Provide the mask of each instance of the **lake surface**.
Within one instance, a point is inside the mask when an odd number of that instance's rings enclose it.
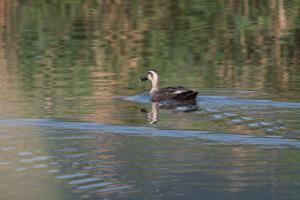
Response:
[[[0,200],[34,199],[140,199],[299,199],[300,191],[300,6],[298,1],[268,0],[264,1],[216,1],[106,1],[102,0],[80,1],[46,1],[13,0],[0,2]],[[163,103],[151,103],[147,92],[151,84],[138,81],[150,69],[159,70],[161,77],[161,86],[183,85],[198,91],[197,105],[170,105]]]

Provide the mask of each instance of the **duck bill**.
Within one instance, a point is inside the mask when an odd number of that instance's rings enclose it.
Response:
[[[143,77],[139,80],[142,81],[147,81],[148,80],[147,76]]]

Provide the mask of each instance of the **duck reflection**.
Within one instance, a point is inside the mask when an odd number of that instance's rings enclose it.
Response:
[[[150,124],[154,124],[158,122],[159,120],[159,109],[162,108],[160,109],[172,110],[182,112],[192,112],[198,110],[198,106],[197,106],[196,102],[181,102],[175,101],[169,102],[171,101],[168,101],[164,102],[151,102],[151,110],[149,113],[146,108],[141,109],[141,113],[142,112],[146,113],[147,120],[149,123]]]
[[[152,102],[151,105],[151,111],[147,113],[147,118],[149,123],[152,124],[156,124],[154,123],[158,122],[159,114],[159,102]]]

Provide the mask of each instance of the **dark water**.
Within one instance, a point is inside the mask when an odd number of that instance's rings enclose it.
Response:
[[[26,1],[0,1],[0,200],[33,199],[244,199],[299,199],[300,193],[300,28],[300,6],[298,1],[269,0],[265,1],[112,1],[97,0],[85,1]],[[147,94],[150,85],[137,80],[150,69],[157,69],[161,75],[161,86],[184,85],[199,91],[196,106],[174,106],[151,103]]]

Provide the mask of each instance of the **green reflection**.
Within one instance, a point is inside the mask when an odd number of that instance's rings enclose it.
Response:
[[[197,89],[232,89],[243,90],[248,89],[266,92],[277,99],[298,101],[300,95],[300,86],[298,65],[299,61],[299,1],[284,2],[283,0],[273,1],[183,1],[104,1],[98,0],[86,1],[20,1],[16,0],[7,2],[7,8],[3,14],[5,21],[5,53],[8,59],[7,65],[17,86],[21,108],[28,116],[72,118],[77,115],[88,115],[87,120],[96,116],[102,115],[97,121],[111,118],[116,119],[115,115],[120,115],[118,101],[114,101],[115,97],[139,94],[146,89],[148,85],[141,85],[137,80],[139,75],[152,67],[161,72],[163,86],[181,84]]]
[[[95,121],[106,124],[125,124],[131,126],[148,126],[169,129],[194,129],[202,131],[224,133],[279,135],[299,141],[299,107],[291,108],[227,105],[218,110],[218,102],[209,106],[201,104],[196,112],[186,113],[135,102],[123,101],[119,97],[140,94],[148,89],[148,85],[138,83],[138,77],[149,69],[155,68],[161,73],[161,86],[182,85],[199,90],[201,96],[218,96],[300,102],[300,72],[299,68],[300,48],[300,0],[266,0],[255,1],[243,0],[157,0],[147,1],[129,0],[1,0],[0,8],[0,117],[42,118],[65,118],[61,120]],[[25,193],[33,200],[35,185],[41,185],[40,190],[35,194],[53,199],[73,199],[85,193],[65,180],[55,183],[55,177],[76,173],[89,173],[95,178],[104,175],[104,179],[132,184],[138,199],[169,193],[179,198],[178,189],[191,197],[202,195],[215,196],[217,191],[221,200],[226,193],[229,198],[255,194],[261,198],[297,199],[299,195],[299,150],[291,148],[279,149],[263,149],[248,145],[222,145],[183,139],[152,137],[141,137],[104,133],[67,130],[54,130],[41,127],[36,130],[18,126],[11,129],[1,129],[1,168],[5,172],[0,187],[8,192],[4,196],[16,191],[15,200]],[[32,152],[33,156],[50,156],[61,171],[45,175],[52,166],[51,161],[26,164],[20,162],[26,152]],[[147,125],[147,115],[139,110],[149,111],[153,124]],[[23,172],[15,172],[25,166],[30,170]],[[64,157],[74,154],[74,148],[80,157]],[[215,100],[206,97],[206,101],[199,99],[206,103]],[[183,183],[190,183],[186,189]]]

